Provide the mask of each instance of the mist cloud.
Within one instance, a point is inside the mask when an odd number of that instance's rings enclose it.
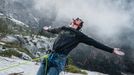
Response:
[[[42,15],[47,16],[49,18],[53,18],[53,12],[55,12],[56,18],[55,22],[56,21],[62,20],[64,19],[68,19],[67,21],[72,20],[70,19],[78,17],[82,18],[85,22],[85,26],[84,27],[88,29],[97,29],[98,32],[96,33],[101,34],[105,34],[109,36],[113,34],[119,33],[117,32],[121,30],[120,29],[124,27],[128,27],[128,25],[130,22],[131,17],[130,16],[128,12],[125,12],[127,11],[121,8],[123,7],[115,6],[117,5],[113,2],[109,0],[110,1],[102,0],[101,1],[95,0],[72,0],[74,1],[70,0],[66,1],[62,0],[55,1],[51,0],[36,0],[36,3],[35,8],[41,11],[42,11]]]
[[[129,45],[130,48],[133,49],[133,45],[131,44],[134,44],[133,39],[134,37],[133,32],[134,32],[133,27],[133,16],[132,16],[134,11],[133,7],[133,3],[134,3],[132,0],[95,0],[59,0],[35,0],[35,6],[36,10],[40,11],[41,15],[48,18],[49,20],[54,19],[51,21],[55,28],[56,26],[54,25],[68,25],[72,19],[73,18],[80,17],[84,22],[83,32],[88,35],[90,35],[97,38],[105,43],[111,43],[117,45],[119,44],[121,46],[125,44]],[[131,51],[133,51],[132,49]]]

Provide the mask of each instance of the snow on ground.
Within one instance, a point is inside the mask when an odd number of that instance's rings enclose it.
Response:
[[[15,57],[11,58],[4,57],[0,57],[0,75],[8,75],[12,73],[22,73],[22,75],[36,75],[37,72],[39,68],[39,65],[38,65],[34,62],[25,61]],[[60,75],[81,75],[83,74],[71,73],[65,72],[61,72]],[[105,75],[97,72],[93,72],[87,71],[88,73],[88,75]],[[17,65],[17,66],[3,70],[2,69],[6,67],[13,66],[13,65]],[[24,63],[26,64],[21,64]]]

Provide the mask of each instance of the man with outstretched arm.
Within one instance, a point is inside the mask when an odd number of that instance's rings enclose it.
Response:
[[[118,48],[112,48],[105,45],[101,43],[100,43],[84,34],[81,31],[80,33],[80,29],[81,29],[83,25],[83,21],[81,19],[77,18],[75,19],[73,19],[73,21],[70,25],[69,27],[65,27],[65,26],[57,28],[52,29],[48,27],[44,27],[43,30],[49,32],[56,34],[58,34],[58,36],[53,45],[53,50],[54,52],[49,55],[48,58],[48,64],[49,65],[45,65],[45,61],[43,61],[41,65],[39,70],[38,71],[37,75],[59,75],[59,74],[63,69],[64,71],[64,67],[66,62],[66,58],[70,51],[74,48],[80,43],[84,43],[88,45],[93,46],[97,48],[108,52],[113,53],[117,55],[121,55],[122,56],[126,54],[120,50],[122,49]],[[47,70],[45,70],[45,67],[47,66]]]

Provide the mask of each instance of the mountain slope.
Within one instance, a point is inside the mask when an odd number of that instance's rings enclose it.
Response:
[[[25,35],[30,33],[32,31],[29,30],[29,26],[13,18],[6,16],[2,14],[0,16],[0,33],[7,34],[21,34]]]

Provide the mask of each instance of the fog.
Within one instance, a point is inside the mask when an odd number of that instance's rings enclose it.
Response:
[[[77,17],[81,18],[84,22],[84,26],[83,27],[82,32],[95,39],[96,39],[105,44],[110,45],[113,47],[119,47],[124,48],[124,50],[129,57],[133,58],[133,53],[134,45],[133,47],[134,42],[133,37],[134,39],[134,31],[133,26],[134,28],[133,22],[134,4],[133,6],[134,1],[132,0],[92,0],[52,0],[35,0],[35,3],[34,8],[39,12],[42,17],[46,17],[52,24],[50,24],[54,27],[63,26],[63,25],[67,26],[71,22],[73,18],[77,18]]]

